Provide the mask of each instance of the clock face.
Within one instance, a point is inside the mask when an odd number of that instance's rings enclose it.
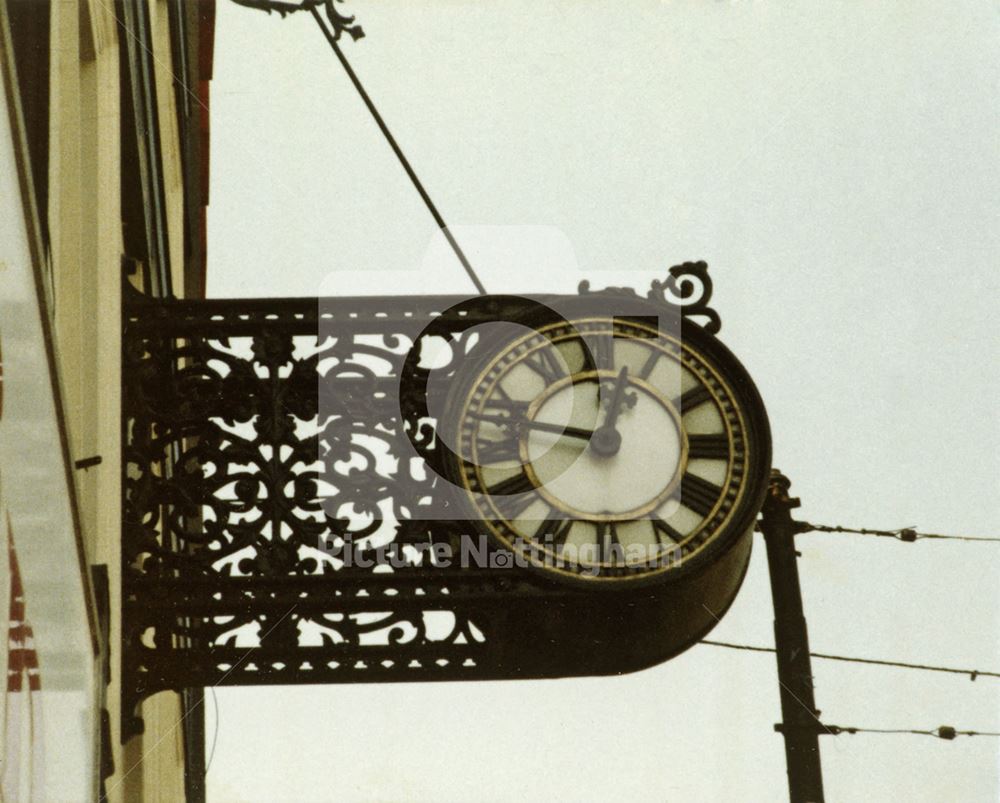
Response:
[[[750,420],[764,412],[745,372],[713,338],[665,333],[655,325],[656,317],[638,318],[589,316],[541,326],[496,348],[454,391],[449,410],[453,451],[449,473],[472,517],[502,545],[532,563],[566,578],[615,584],[675,574],[703,561],[753,524],[767,471],[766,418],[762,428]]]

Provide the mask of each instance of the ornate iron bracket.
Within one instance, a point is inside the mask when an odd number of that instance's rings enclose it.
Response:
[[[300,0],[296,2],[289,0],[232,0],[237,4],[248,8],[265,11],[269,14],[276,11],[282,18],[300,11],[311,11],[315,9],[323,9],[332,29],[332,35],[335,41],[340,39],[342,33],[347,33],[354,41],[364,37],[364,32],[361,26],[355,23],[355,17],[342,14],[336,8],[337,2],[342,4],[343,0]]]
[[[143,729],[137,705],[156,692],[220,684],[271,684],[496,679],[622,673],[660,662],[690,644],[702,623],[677,616],[676,601],[656,591],[596,592],[565,586],[500,560],[486,543],[480,567],[439,566],[432,549],[470,534],[465,522],[426,520],[420,513],[439,492],[433,421],[420,416],[421,400],[398,395],[408,352],[422,346],[429,324],[464,297],[213,300],[150,299],[126,284],[123,336],[123,657],[123,739]],[[481,307],[449,322],[452,362],[469,353],[464,333],[479,322],[519,316],[516,298],[483,297]],[[706,304],[711,289],[703,263],[671,269],[671,278],[649,292],[654,302],[671,304],[660,286],[688,298],[683,286],[688,274],[700,278],[704,290],[697,303],[680,309],[718,321]],[[327,548],[350,545],[362,559],[391,544],[404,559],[392,566],[344,562]],[[447,378],[451,363],[434,369]]]

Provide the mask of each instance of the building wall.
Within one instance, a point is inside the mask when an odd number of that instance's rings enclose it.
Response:
[[[161,130],[161,140],[164,144],[161,161],[167,206],[166,212],[172,285],[176,295],[183,296],[185,263],[184,244],[184,197],[183,172],[176,98],[172,71],[163,67],[172,64],[169,11],[167,0],[149,0],[153,46],[158,113]]]
[[[61,382],[70,455],[74,461],[100,455],[101,463],[74,473],[82,535],[88,562],[107,565],[109,575],[111,675],[105,703],[110,715],[115,773],[106,784],[109,801],[176,801],[184,799],[182,718],[179,697],[173,693],[159,694],[143,703],[146,731],[122,747],[120,735],[120,602],[121,422],[120,367],[122,257],[122,126],[133,124],[122,117],[122,78],[115,4],[98,0],[56,0],[51,5],[50,52],[49,155],[47,209],[38,211],[48,219],[49,251],[46,268],[53,288],[48,301],[54,327],[55,354]],[[168,0],[143,0],[148,3],[160,137],[167,237],[174,293],[181,295],[185,286],[185,212],[182,152],[173,79]]]
[[[3,95],[0,128],[0,365],[3,376],[0,392],[0,545],[5,556],[3,584],[5,680],[0,715],[0,792],[5,800],[88,800],[96,789],[98,687],[100,647],[89,580],[88,560],[78,516],[62,392],[58,377],[46,243],[47,205],[38,203],[48,187],[49,8],[37,3],[20,3],[13,28],[7,1],[0,4],[0,91]],[[28,130],[34,131],[35,151],[29,150]],[[32,78],[29,84],[19,82],[19,69]],[[31,160],[31,153],[44,151],[46,159]],[[37,92],[39,79],[45,83],[45,92]],[[16,50],[12,30],[19,36]]]

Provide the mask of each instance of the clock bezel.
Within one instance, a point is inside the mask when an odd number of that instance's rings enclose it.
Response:
[[[540,304],[530,314],[514,321],[534,331],[489,344],[489,351],[459,370],[445,403],[445,420],[438,423],[448,443],[460,444],[460,424],[471,393],[479,385],[491,365],[500,361],[499,355],[548,327],[598,320],[613,325],[617,321],[654,330],[659,335],[672,339],[702,362],[728,394],[739,417],[745,443],[744,480],[730,511],[709,530],[708,523],[716,516],[724,495],[695,531],[699,545],[676,564],[650,568],[607,567],[595,575],[534,559],[530,550],[523,552],[513,547],[512,538],[487,517],[469,496],[478,492],[469,487],[461,464],[462,458],[447,448],[442,466],[447,480],[452,484],[459,504],[476,530],[485,533],[500,547],[523,555],[536,571],[555,579],[589,587],[626,588],[675,581],[704,569],[737,543],[753,523],[763,503],[770,467],[771,447],[768,420],[760,395],[745,368],[726,346],[700,326],[671,309],[633,298],[602,299],[597,294],[583,298],[559,299],[558,313],[548,314]],[[530,536],[510,528],[510,532],[541,549],[543,545]],[[713,389],[712,393],[726,423],[727,437],[732,440],[731,426]],[[728,494],[733,463],[728,463],[724,491]],[[588,522],[600,517],[587,514]],[[654,328],[650,323],[651,317],[658,321]],[[507,521],[499,511],[494,509],[502,521]],[[609,307],[621,312],[607,313]]]

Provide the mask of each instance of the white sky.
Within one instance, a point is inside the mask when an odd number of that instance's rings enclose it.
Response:
[[[694,258],[710,262],[723,337],[755,377],[772,418],[775,464],[790,476],[810,521],[998,536],[998,329],[993,315],[1000,290],[996,113],[1000,72],[997,8],[992,2],[822,3],[689,2],[569,3],[383,2],[350,2],[368,36],[344,48],[447,220],[467,242],[484,283],[493,291],[574,291],[577,280],[618,270],[615,282],[644,289],[672,264]],[[219,689],[220,726],[208,787],[212,801],[664,801],[779,801],[787,793],[774,656],[700,646],[659,667],[622,678],[493,683]],[[458,265],[432,243],[435,227],[309,17],[267,16],[220,0],[212,113],[209,291],[212,296],[316,295],[325,292],[464,292],[469,286]],[[812,534],[797,539],[813,651],[996,670],[1000,663],[1000,549],[997,545]],[[830,801],[1000,801],[998,740],[847,735],[821,738],[825,786]],[[816,700],[826,723],[872,727],[1000,729],[1000,682],[815,660]],[[757,541],[745,587],[712,638],[770,646],[772,617],[763,542]]]

